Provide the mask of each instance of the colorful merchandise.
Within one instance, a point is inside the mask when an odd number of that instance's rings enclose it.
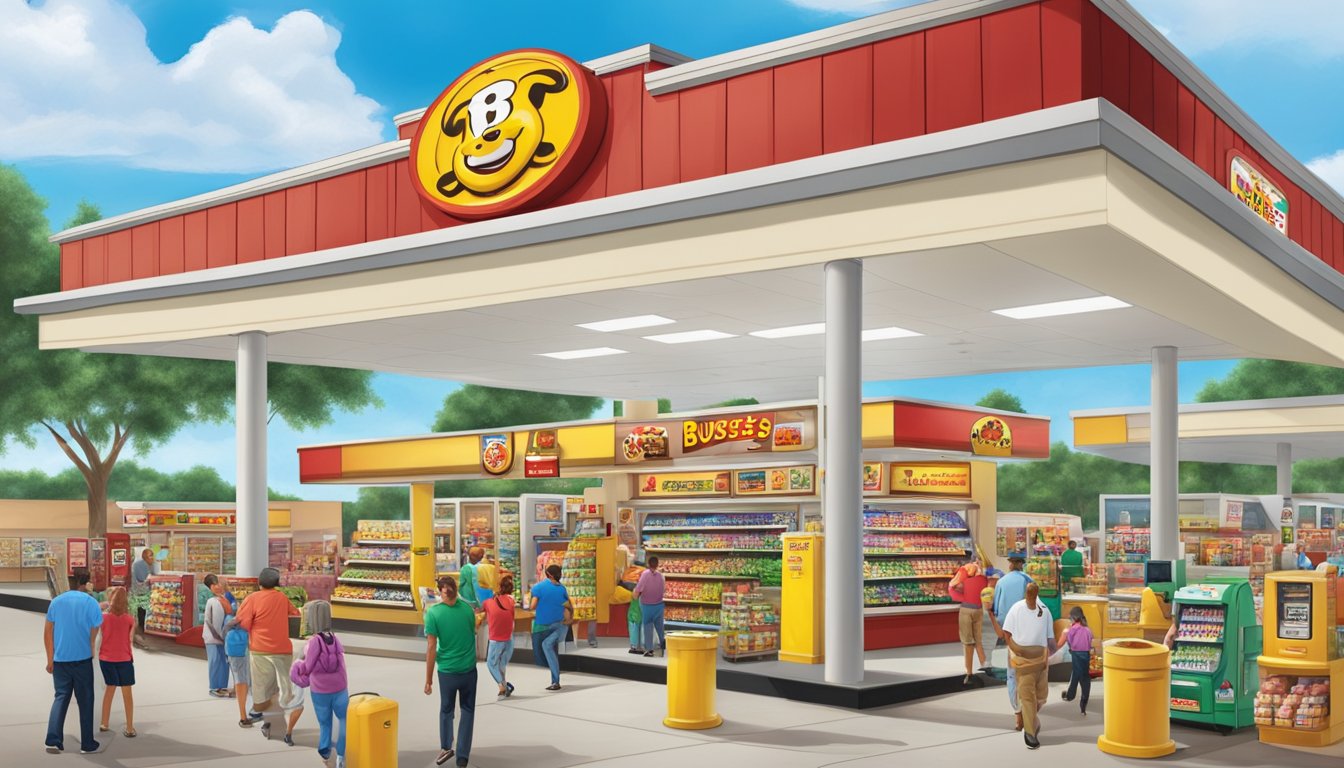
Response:
[[[1330,677],[1296,677],[1285,675],[1270,675],[1263,678],[1254,702],[1254,721],[1256,725],[1305,730],[1322,730],[1330,724]]]
[[[963,532],[967,530],[965,521],[956,512],[943,510],[925,511],[900,511],[865,508],[863,512],[864,526],[866,530],[908,530],[933,529]]]
[[[186,610],[191,607],[188,603],[189,588],[184,588],[184,584],[177,580],[156,580],[151,581],[149,604],[145,624],[146,632],[176,636],[185,629],[184,616],[190,615]]]
[[[749,529],[753,528],[768,529],[795,530],[797,521],[796,511],[775,511],[768,512],[696,513],[673,513],[647,512],[643,525],[643,531],[688,529],[699,530],[724,529]]]
[[[360,568],[348,568],[341,573],[340,578],[342,582],[348,582],[353,580],[387,582],[393,582],[409,584],[410,580],[410,571],[405,569]]]
[[[500,502],[498,518],[499,534],[498,564],[501,570],[515,575],[521,573],[521,541],[520,537],[521,533],[519,506],[517,502]],[[515,596],[521,596],[521,579],[515,579]]]
[[[655,552],[661,550],[686,549],[704,549],[746,551],[769,551],[776,552],[782,550],[782,541],[777,534],[749,533],[704,533],[663,533],[644,536],[644,548],[648,551]]]
[[[720,615],[721,650],[724,658],[733,661],[751,658],[760,659],[776,655],[780,645],[780,622],[778,609],[767,597],[753,586],[746,591],[734,590],[723,594]]]
[[[573,540],[569,544],[563,556],[561,584],[567,588],[574,611],[574,620],[579,621],[596,620],[596,539],[604,532],[592,526],[580,525]]]
[[[345,584],[339,584],[333,593],[333,600],[339,601],[344,600],[373,601],[400,605],[404,607],[413,605],[412,595],[409,589],[383,588]]]
[[[1174,611],[1177,622],[1173,649],[1170,656],[1172,694],[1169,707],[1173,719],[1232,729],[1253,725],[1255,704],[1249,694],[1258,680],[1256,660],[1263,650],[1260,633],[1247,631],[1258,624],[1250,585],[1245,580],[1224,584],[1191,584],[1176,590],[1174,597]]]
[[[970,538],[927,533],[882,533],[864,532],[863,543],[865,554],[963,555],[970,550],[972,545]]]
[[[0,568],[17,568],[21,567],[22,557],[21,539],[17,538],[0,538]]]
[[[720,607],[716,606],[687,605],[682,604],[670,604],[665,607],[665,622],[673,623],[693,624],[717,628],[720,623]]]
[[[762,586],[780,586],[782,565],[780,558],[764,555],[722,556],[702,556],[698,555],[678,556],[670,555],[661,560],[660,569],[670,581],[679,575],[733,578],[755,578],[761,581]]]
[[[356,543],[361,544],[393,541],[409,543],[411,539],[411,524],[409,520],[359,520],[357,524],[356,531],[353,538]]]
[[[687,581],[667,580],[665,584],[664,602],[683,602],[709,604],[720,604],[723,593],[723,582],[705,580]]]
[[[360,547],[352,547],[344,549],[343,558],[347,563],[357,561],[364,562],[373,561],[393,563],[408,563],[410,559],[410,549],[402,548]]]
[[[953,602],[948,592],[947,584],[940,581],[886,581],[864,585],[864,605],[870,607],[937,604]]]
[[[951,579],[962,562],[957,558],[889,558],[887,559],[864,559],[864,579],[918,578],[929,579]]]

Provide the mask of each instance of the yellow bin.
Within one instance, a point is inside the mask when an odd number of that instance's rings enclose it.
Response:
[[[398,726],[399,712],[397,702],[370,692],[350,695],[346,726],[348,768],[398,768]]]
[[[1110,640],[1103,645],[1104,715],[1103,733],[1098,739],[1098,749],[1113,755],[1135,758],[1154,758],[1173,754],[1176,745],[1170,737],[1169,701],[1170,693],[1170,672],[1169,649],[1164,645],[1135,638]]]
[[[718,645],[718,634],[703,632],[672,632],[666,636],[666,648],[668,656],[667,676],[668,715],[663,721],[665,726],[680,729],[697,730],[713,728],[721,725],[722,719],[715,710],[716,660]]]

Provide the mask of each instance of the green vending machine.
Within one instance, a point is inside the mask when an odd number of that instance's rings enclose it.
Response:
[[[1173,720],[1204,724],[1226,731],[1253,725],[1254,697],[1259,685],[1257,659],[1262,650],[1262,629],[1257,623],[1251,588],[1247,580],[1212,581],[1178,588],[1174,595],[1174,619],[1177,623],[1172,652],[1170,714]]]

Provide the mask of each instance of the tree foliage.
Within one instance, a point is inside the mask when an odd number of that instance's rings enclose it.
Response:
[[[587,396],[561,395],[467,384],[447,396],[442,407],[436,415],[432,427],[434,432],[455,432],[521,425],[589,419],[604,403],[604,398]]]
[[[108,499],[115,501],[158,501],[232,502],[235,498],[235,488],[221,477],[216,469],[201,464],[176,473],[165,473],[127,460],[120,463],[109,482]],[[0,470],[0,493],[4,498],[37,500],[82,499],[88,494],[83,475],[73,466],[53,475],[37,470]],[[301,500],[297,497],[271,490],[268,494],[272,500]]]
[[[1012,412],[1026,413],[1020,398],[1001,388],[995,388],[984,395],[976,404],[980,407]]]
[[[1224,378],[1208,381],[1195,397],[1198,402],[1214,402],[1344,394],[1344,369],[1308,364],[1274,360],[1248,359],[1240,361]]]

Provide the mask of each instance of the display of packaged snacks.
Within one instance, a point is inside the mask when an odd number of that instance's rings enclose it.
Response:
[[[665,601],[687,601],[696,603],[715,604],[720,603],[723,593],[723,582],[701,580],[693,581],[687,581],[667,580],[665,584]]]
[[[499,535],[498,546],[498,564],[501,570],[516,575],[521,574],[521,530],[519,505],[515,502],[500,502],[498,518]],[[521,596],[522,580],[515,578],[515,596]]]
[[[948,592],[948,585],[943,581],[885,581],[864,585],[864,607],[884,607],[910,605],[923,605],[947,603],[953,602]]]
[[[477,503],[468,503],[461,504],[461,514],[463,521],[461,536],[461,555],[465,557],[471,548],[480,546],[485,552],[485,559],[498,563],[497,543],[495,537],[495,505],[489,502]]]
[[[344,569],[340,576],[342,582],[350,580],[364,580],[386,582],[410,583],[410,569],[371,567],[373,568],[359,567],[352,567]]]
[[[221,542],[221,568],[223,572],[231,574],[237,572],[237,559],[236,538],[232,536],[225,536]]]
[[[356,543],[403,542],[409,544],[411,537],[411,524],[409,520],[359,520],[353,538]]]
[[[771,599],[759,590],[749,585],[741,585],[724,593],[720,610],[720,643],[722,654],[727,660],[765,659],[778,653],[780,643],[779,636],[780,621],[778,608]]]
[[[1262,678],[1260,688],[1255,698],[1253,715],[1256,725],[1305,730],[1320,730],[1329,725],[1330,713],[1330,679],[1326,677],[1297,677],[1289,675],[1267,675]]]
[[[763,586],[779,586],[781,582],[782,563],[780,555],[750,554],[731,556],[686,554],[688,555],[671,555],[661,558],[660,569],[669,580],[674,580],[678,575],[733,578],[758,578]]]
[[[1212,673],[1218,669],[1221,659],[1221,648],[1214,645],[1179,645],[1171,652],[1171,668],[1176,671]]]
[[[797,513],[791,510],[783,511],[737,512],[698,512],[694,513],[676,512],[647,512],[643,521],[643,530],[647,532],[662,529],[732,529],[737,528],[748,529],[752,528],[796,530],[797,522]]]
[[[573,618],[577,621],[596,620],[596,541],[599,534],[590,527],[581,527],[574,539],[570,541],[563,556],[561,583],[567,588],[574,611]]]
[[[877,554],[920,555],[965,555],[973,545],[968,537],[929,533],[864,532],[863,537],[865,555]]]
[[[665,622],[683,623],[717,627],[720,623],[720,606],[706,606],[687,604],[670,604],[665,606]]]
[[[191,536],[186,539],[186,571],[196,574],[220,573],[222,569],[221,546],[221,538],[216,536]]]
[[[919,511],[874,509],[866,506],[863,511],[863,524],[866,529],[886,529],[903,530],[936,529],[954,531],[967,531],[966,521],[957,512],[948,510]]]
[[[950,558],[879,558],[864,561],[864,579],[899,578],[945,578],[949,580],[953,577],[961,563],[960,559]]]
[[[399,607],[404,607],[413,605],[412,593],[407,589],[339,584],[333,592],[332,599],[337,601],[344,600],[354,600],[389,603]]]
[[[771,533],[716,533],[712,532],[692,533],[671,533],[645,534],[643,546],[647,550],[652,551],[672,549],[696,549],[750,551],[782,551],[782,540],[778,535]]]
[[[0,568],[17,568],[21,567],[22,561],[22,547],[20,538],[0,538]]]
[[[343,552],[343,560],[348,561],[375,561],[393,563],[408,563],[410,559],[410,550],[405,548],[357,546],[346,548]]]
[[[46,539],[28,538],[23,538],[21,542],[21,568],[46,567],[48,556],[48,547]]]
[[[177,581],[151,581],[149,605],[145,625],[146,631],[172,635],[180,634],[184,627],[183,621],[186,595],[182,582]]]

